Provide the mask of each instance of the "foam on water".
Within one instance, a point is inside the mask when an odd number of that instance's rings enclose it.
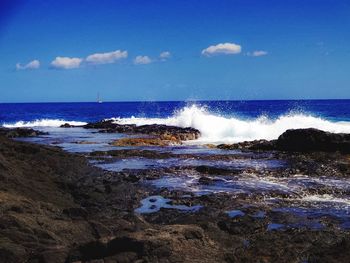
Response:
[[[86,124],[86,122],[74,121],[69,121],[57,119],[36,119],[38,120],[30,121],[20,121],[13,123],[6,123],[1,126],[8,128],[25,127],[58,127],[66,123],[70,124],[71,125],[75,125],[77,126]]]
[[[112,118],[116,123],[123,124],[134,124],[138,125],[153,124],[160,124],[171,125],[181,127],[192,127],[198,129],[201,133],[201,138],[195,143],[231,143],[235,142],[259,139],[265,139],[269,140],[278,138],[278,136],[288,129],[305,128],[315,128],[336,133],[350,133],[350,122],[335,122],[303,113],[292,113],[286,114],[274,119],[264,116],[254,119],[246,119],[235,117],[229,117],[210,112],[206,107],[200,107],[196,105],[192,105],[181,109],[173,114],[173,116],[166,118],[140,118],[136,117],[126,118]]]

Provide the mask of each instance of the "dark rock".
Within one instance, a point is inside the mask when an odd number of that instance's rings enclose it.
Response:
[[[112,156],[117,158],[138,157],[142,157],[152,159],[163,159],[167,158],[176,157],[177,156],[168,152],[163,152],[148,150],[128,149],[126,150],[120,150],[100,151],[95,151],[90,153],[90,156],[94,157],[103,156]]]
[[[256,140],[252,141],[248,141],[232,144],[221,144],[216,147],[220,149],[231,150],[274,150],[275,148],[275,141],[259,140]]]
[[[315,151],[321,151],[332,152],[337,151],[349,153],[350,151],[350,134],[338,134],[321,131],[316,129],[311,128],[309,129],[304,129],[288,130],[281,135],[276,142],[276,148],[280,150],[289,151],[298,151],[302,152]]]
[[[62,128],[68,128],[77,127],[68,123],[65,123],[59,126]]]
[[[0,262],[23,262],[23,258],[25,257],[26,253],[26,251],[24,247],[19,244],[14,243],[10,240],[6,238],[0,236]]]
[[[227,169],[210,166],[201,165],[201,166],[194,167],[196,168],[194,169],[200,173],[206,174],[210,174],[219,175],[235,173],[239,173],[239,170],[229,170]]]
[[[214,180],[211,178],[202,176],[202,177],[199,178],[198,181],[200,184],[207,185],[214,183]]]
[[[12,129],[4,128],[0,127],[0,135],[4,136],[8,138],[27,137],[35,137],[41,135],[47,135],[48,133],[43,132],[31,129],[32,128],[16,128]]]
[[[345,153],[350,153],[350,134],[333,133],[325,132],[317,129],[311,128],[306,129],[302,129],[288,130],[281,135],[279,137],[277,140],[266,141],[267,140],[258,140],[252,141],[233,144],[222,144],[217,146],[217,148],[230,150],[234,149],[257,150],[269,151],[272,150],[288,151],[301,152],[309,152],[316,151],[333,152],[337,151]]]
[[[86,261],[87,260],[99,259],[119,254],[125,252],[133,252],[137,254],[137,255],[141,255],[143,251],[144,247],[143,243],[131,238],[127,237],[122,237],[118,238],[115,238],[108,242],[98,241],[91,242],[80,247],[79,250],[82,259]]]
[[[115,124],[113,120],[102,120],[97,122],[91,123],[89,123],[84,126],[84,128],[91,129],[116,129],[122,125]],[[131,125],[134,126],[136,125]]]
[[[160,138],[158,139],[164,140],[175,141],[179,140],[182,141],[189,140],[193,140],[199,138],[200,132],[196,129],[188,127],[189,128],[184,128],[173,126],[161,125],[157,124],[137,126],[133,124],[127,124],[123,125],[115,123],[113,120],[104,120],[97,122],[93,123],[89,123],[82,127],[89,129],[100,129],[100,132],[117,133],[142,134],[156,136]]]
[[[68,208],[63,210],[63,213],[73,219],[79,219],[86,218],[88,214],[86,210],[82,208],[78,207],[74,207],[72,208]]]

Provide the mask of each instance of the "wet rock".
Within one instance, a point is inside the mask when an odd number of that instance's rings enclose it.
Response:
[[[79,126],[75,126],[68,123],[65,123],[59,126],[62,128],[70,128],[77,127]]]
[[[151,135],[159,137],[159,139],[163,140],[172,141],[179,141],[194,140],[199,138],[200,133],[197,129],[191,128],[183,128],[174,126],[160,125],[156,124],[148,125],[137,126],[133,124],[127,124],[123,125],[115,123],[113,120],[105,120],[85,125],[84,128],[91,129],[91,128],[96,129],[100,129],[100,132],[117,133],[140,134]]]
[[[97,142],[85,141],[77,141],[73,143],[76,143],[74,144],[88,145],[99,144]]]
[[[174,144],[181,144],[181,141],[180,141],[175,138],[171,140],[167,140],[158,138],[121,138],[123,139],[119,139],[111,143],[111,145],[116,146],[162,146],[168,146]]]
[[[32,128],[12,128],[14,129],[2,128],[0,126],[0,135],[4,136],[8,138],[27,137],[35,137],[40,135],[44,135],[49,134],[44,132],[43,132],[31,129]]]
[[[278,150],[283,151],[306,152],[318,151],[331,152],[339,151],[345,153],[350,153],[350,134],[332,133],[326,132],[312,128],[307,129],[300,129],[288,130],[281,135],[279,137],[277,140],[268,141],[264,140],[258,140],[252,141],[233,144],[223,144],[216,146],[220,149],[225,149],[229,150],[234,149],[259,150]]]
[[[112,120],[101,120],[101,121],[90,123],[87,124],[83,126],[84,128],[89,129],[102,129],[107,130],[107,129],[112,132],[112,130],[115,130],[115,132],[126,132],[129,128],[136,127],[136,125],[121,125],[117,124]]]
[[[329,152],[338,151],[343,152],[350,153],[350,134],[338,134],[321,131],[316,129],[311,128],[309,129],[304,129],[288,130],[281,135],[276,142],[276,148],[280,150],[289,151],[298,151],[302,152],[315,151],[324,151]]]
[[[274,141],[260,140],[256,140],[252,141],[248,141],[232,144],[221,144],[216,147],[220,149],[231,150],[239,149],[242,150],[274,150],[275,148],[275,143]]]
[[[214,183],[214,180],[212,178],[208,177],[205,177],[203,176],[199,178],[198,181],[199,183],[205,185],[209,185]]]
[[[227,174],[238,173],[241,171],[237,170],[231,170],[217,167],[201,165],[202,166],[196,166],[195,169],[197,171],[200,173],[207,174],[222,175]]]

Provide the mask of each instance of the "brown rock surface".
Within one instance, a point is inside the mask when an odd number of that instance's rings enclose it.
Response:
[[[103,120],[98,122],[86,124],[83,128],[92,129],[100,129],[100,132],[117,133],[142,134],[154,136],[158,137],[163,140],[171,140],[169,141],[176,140],[180,141],[193,140],[199,138],[200,132],[196,129],[188,127],[184,128],[174,126],[162,125],[158,124],[146,125],[137,126],[133,124],[126,124],[124,125],[118,124],[111,120]]]
[[[325,228],[291,227],[276,231],[267,230],[268,225],[278,219],[288,222],[297,219],[291,214],[282,215],[272,211],[269,203],[256,207],[255,199],[248,195],[235,195],[223,193],[194,196],[180,190],[155,189],[141,183],[149,178],[159,178],[164,176],[164,170],[160,169],[114,173],[100,170],[89,165],[85,157],[67,153],[55,147],[49,147],[14,141],[0,135],[0,262],[170,262],[347,262],[350,257],[350,231],[340,228],[336,218],[329,218],[323,222]],[[349,177],[349,157],[345,155],[325,153],[290,153],[274,153],[274,158],[288,158],[290,165],[274,171],[259,170],[264,176],[287,176],[302,172],[304,175]],[[134,209],[140,206],[140,200],[151,195],[161,195],[172,200],[169,204],[190,206],[197,205],[204,206],[198,212],[191,212],[161,208],[157,213],[143,214],[135,214]],[[238,171],[202,165],[194,167],[179,167],[167,170],[180,176],[191,172],[201,176],[200,182],[209,185],[214,184],[218,179],[215,175],[236,176],[245,176]],[[90,157],[102,157],[106,155],[116,158],[145,156],[151,158],[173,158],[174,154],[139,150],[118,150],[91,153]],[[233,209],[242,209],[245,215],[230,218],[226,212]],[[267,216],[254,219],[253,214],[260,210],[265,211]],[[234,157],[230,155],[218,155],[212,160],[223,160]],[[332,193],[333,189],[318,189],[320,194]],[[188,153],[180,158],[196,158]],[[261,158],[270,158],[268,154],[263,153]],[[260,158],[255,152],[253,157]],[[242,158],[251,158],[243,154]]]
[[[167,146],[175,144],[181,144],[181,141],[180,141],[175,138],[164,139],[158,138],[123,138],[115,141],[111,143],[111,145],[116,146]]]

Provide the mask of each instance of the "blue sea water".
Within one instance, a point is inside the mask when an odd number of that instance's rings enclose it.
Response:
[[[0,104],[0,125],[7,127],[57,127],[66,122],[74,124],[83,124],[87,122],[113,118],[119,123],[133,123],[137,125],[156,123],[186,127],[190,126],[199,129],[203,135],[202,140],[206,142],[230,142],[257,139],[274,139],[287,129],[296,128],[307,128],[311,127],[333,132],[343,132],[350,133],[350,100],[276,100],[272,101],[208,101],[188,102],[184,101],[172,102],[135,102],[73,103],[24,103]]]
[[[139,117],[155,117],[162,118],[172,116],[174,112],[183,108],[189,105],[195,104],[201,106],[206,106],[211,112],[227,116],[233,116],[245,118],[255,118],[264,115],[274,118],[290,112],[309,113],[316,116],[331,120],[346,121],[350,121],[350,100],[275,100],[253,101],[209,101],[187,102],[183,101],[169,102],[112,102],[96,103],[97,102],[76,103],[0,103],[0,124],[9,123],[13,123],[19,121],[32,121],[40,119],[59,119],[84,122],[95,121],[107,118],[118,117],[127,118],[132,116]]]

